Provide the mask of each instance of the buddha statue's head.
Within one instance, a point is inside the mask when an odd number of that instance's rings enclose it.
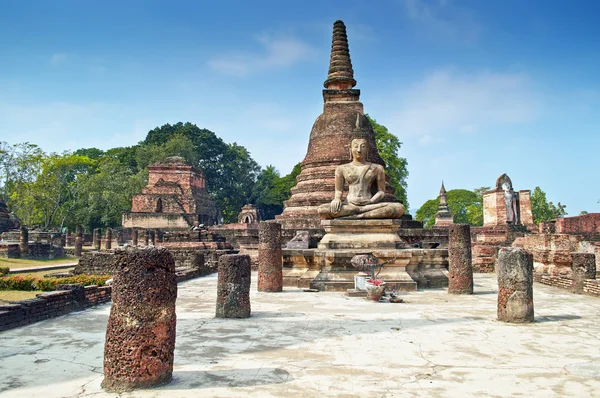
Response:
[[[369,144],[367,139],[363,138],[354,138],[351,142],[350,148],[350,152],[352,160],[356,160],[361,162],[366,160],[368,156],[369,150]]]

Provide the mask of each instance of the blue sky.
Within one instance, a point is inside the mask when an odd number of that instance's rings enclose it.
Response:
[[[596,158],[600,144],[600,3],[596,1],[521,0],[483,1],[420,0],[270,1],[47,1],[0,0],[0,140],[12,143],[28,141],[55,152],[86,147],[107,148],[132,145],[143,139],[149,130],[162,124],[188,121],[213,131],[225,140],[245,146],[262,166],[273,164],[284,175],[304,157],[312,124],[322,110],[322,85],[327,73],[333,21],[341,18],[347,26],[351,56],[365,111],[399,137],[409,166],[408,193],[412,213],[427,200],[436,196],[443,178],[447,189],[492,186],[499,175],[508,173],[516,189],[543,188],[549,200],[566,204],[569,215],[600,211]]]

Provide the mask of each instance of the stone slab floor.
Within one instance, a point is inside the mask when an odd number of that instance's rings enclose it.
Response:
[[[442,289],[403,294],[404,304],[376,303],[360,298],[348,298],[339,293],[312,293],[289,289],[281,293],[257,293],[255,283],[258,276],[253,273],[252,318],[237,320],[218,320],[213,318],[216,298],[216,275],[179,284],[177,337],[173,383],[151,390],[140,390],[119,395],[123,397],[307,397],[502,396],[600,396],[600,299],[572,294],[546,285],[534,284],[536,324],[510,325],[496,321],[496,275],[475,275],[476,294],[471,296],[450,296]],[[0,397],[116,397],[101,390],[104,335],[110,304],[10,331],[0,333]]]

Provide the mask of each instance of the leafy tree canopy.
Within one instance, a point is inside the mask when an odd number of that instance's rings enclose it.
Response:
[[[531,203],[533,219],[536,224],[543,222],[563,217],[567,214],[566,205],[562,205],[559,201],[556,206],[552,202],[548,202],[546,198],[546,193],[539,188],[541,187],[536,187],[531,194]]]
[[[483,187],[471,191],[463,189],[454,189],[447,192],[447,201],[455,223],[467,223],[475,226],[483,224],[482,197],[482,193],[490,189],[487,187]],[[437,214],[439,203],[439,197],[426,201],[418,210],[415,215],[416,219],[424,223],[424,227],[429,228],[435,224],[435,215]]]

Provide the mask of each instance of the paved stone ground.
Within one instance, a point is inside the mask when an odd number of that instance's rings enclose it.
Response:
[[[540,284],[534,286],[536,323],[528,325],[508,325],[496,321],[496,275],[475,275],[475,296],[449,296],[443,289],[404,294],[404,304],[376,303],[360,298],[348,298],[339,293],[309,293],[288,289],[281,293],[257,293],[254,272],[252,292],[252,317],[238,320],[215,319],[216,275],[179,284],[177,339],[173,382],[161,388],[124,393],[122,397],[307,397],[317,396],[360,397],[403,396],[600,396],[600,299],[578,295]],[[109,304],[0,334],[0,397],[116,397],[101,390],[104,336],[109,310]]]

